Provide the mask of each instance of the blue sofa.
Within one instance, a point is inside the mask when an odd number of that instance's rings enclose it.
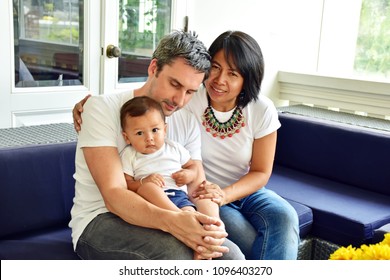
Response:
[[[74,164],[77,135],[74,131],[73,126],[69,124],[57,124],[8,129],[0,129],[0,221],[2,225],[0,232],[0,259],[55,259],[68,260],[79,259],[73,248],[71,240],[71,231],[68,226],[74,193],[74,181],[73,176],[75,169]],[[305,237],[311,229],[312,213],[310,208],[302,204],[290,201],[300,215],[301,227],[301,238]]]
[[[389,228],[390,220],[390,121],[381,121],[387,130],[381,130],[310,116],[303,114],[289,113],[287,107],[286,111],[280,110],[279,116],[282,126],[278,132],[278,138],[274,169],[268,184],[268,188],[272,189],[289,201],[307,206],[312,210],[313,220],[308,235],[342,246],[368,244],[379,241],[375,233],[382,233],[379,239],[383,238],[383,228]],[[333,115],[344,117],[343,113],[334,113]],[[355,119],[365,119],[356,115]]]
[[[68,226],[74,193],[74,179],[73,179],[76,143],[76,136],[71,125],[67,124],[57,124],[32,127],[8,129],[0,129],[0,220],[1,224],[0,233],[0,259],[22,259],[26,260],[33,259],[53,259],[68,260],[79,259],[77,255],[73,250],[71,239],[71,231]]]
[[[389,167],[390,151],[390,133],[383,132],[290,114],[280,113],[281,127],[279,131],[274,170],[267,187],[273,189],[289,201],[298,213],[300,224],[300,234],[302,241],[299,256],[304,259],[308,256],[302,253],[311,249],[311,241],[313,237],[340,245],[359,244],[372,242],[389,230],[390,216],[390,171]],[[71,239],[71,231],[68,226],[74,193],[74,162],[77,137],[71,124],[59,124],[0,130],[0,244],[0,259],[53,259],[70,260],[79,259],[73,250]]]

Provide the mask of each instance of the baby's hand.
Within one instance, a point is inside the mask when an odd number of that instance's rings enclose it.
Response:
[[[158,186],[160,187],[164,187],[165,186],[165,182],[163,177],[159,174],[151,174],[146,177],[142,178],[142,185],[149,183],[153,183]]]
[[[172,174],[172,177],[175,181],[176,185],[180,187],[184,185],[186,185],[193,181],[195,179],[194,172],[190,170],[186,169],[182,169]]]

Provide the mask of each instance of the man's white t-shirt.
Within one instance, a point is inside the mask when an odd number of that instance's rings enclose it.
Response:
[[[84,112],[82,116],[83,121],[81,130],[78,137],[78,141],[76,150],[75,171],[74,177],[76,181],[75,186],[75,191],[74,204],[71,210],[71,220],[69,225],[72,229],[72,239],[75,250],[79,238],[86,226],[98,215],[102,213],[108,212],[98,188],[89,171],[81,148],[86,147],[116,147],[119,154],[127,145],[123,138],[120,122],[120,109],[123,104],[133,97],[133,90],[127,93],[90,97],[84,106]],[[201,160],[201,143],[199,127],[193,115],[185,109],[182,109],[166,119],[167,125],[167,138],[177,142],[184,146],[190,153],[192,159],[197,160]]]
[[[186,185],[179,187],[176,185],[175,180],[170,176],[174,173],[182,169],[182,166],[186,164],[191,158],[189,153],[183,146],[166,138],[164,145],[156,152],[149,154],[143,154],[138,152],[131,146],[126,147],[121,155],[122,165],[124,173],[125,173],[137,180],[154,173],[160,174],[164,179],[165,185],[161,188],[164,190],[172,189],[181,190],[187,193],[187,187]]]
[[[259,95],[259,99],[248,104],[242,111],[245,118],[245,127],[241,128],[239,133],[234,134],[231,138],[227,137],[223,139],[214,136],[206,130],[202,123],[202,116],[208,105],[207,93],[203,85],[186,106],[195,116],[200,126],[202,141],[202,161],[207,180],[217,184],[222,188],[233,184],[249,171],[253,145],[255,139],[261,138],[277,130],[280,126],[277,110],[271,100],[267,97],[263,95]],[[228,121],[232,114],[233,110],[229,112],[219,112],[214,110],[214,114],[220,123]]]

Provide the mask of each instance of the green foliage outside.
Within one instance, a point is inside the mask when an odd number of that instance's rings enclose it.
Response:
[[[53,23],[51,28],[51,32],[48,35],[47,40],[52,42],[59,43],[71,44],[78,45],[79,39],[79,32],[78,27],[67,27],[65,28],[57,23],[60,21],[56,18],[52,21]]]
[[[368,74],[390,78],[390,0],[363,0],[362,3],[359,32],[357,43],[354,69],[359,73]]]
[[[119,32],[119,46],[121,49],[123,54],[130,53],[139,53],[146,54],[146,56],[150,56],[162,36],[170,32],[171,6],[170,0],[153,0],[149,1],[152,5],[152,7],[145,11],[143,15],[145,18],[145,30],[141,33],[139,24],[143,24],[140,20],[140,0],[120,0]],[[147,30],[148,28],[152,29],[153,24],[156,26],[155,31]]]
[[[123,56],[133,55],[150,57],[157,44],[162,36],[170,32],[171,12],[171,0],[119,0],[120,13],[119,18],[119,47],[121,48]],[[79,34],[78,25],[74,25],[79,21],[79,14],[78,6],[73,3],[71,8],[68,5],[60,6],[61,1],[57,0],[54,4],[51,0],[40,0],[28,9],[35,12],[38,17],[34,19],[36,23],[40,17],[47,22],[45,24],[37,26],[26,26],[27,33],[27,38],[34,39],[42,41],[67,44],[77,46],[79,43]],[[145,6],[145,11],[141,11],[140,4]]]
[[[78,45],[79,34],[79,30],[77,28],[71,27],[73,28],[67,28],[65,29],[63,28],[56,32],[51,32],[48,37],[48,41],[54,42],[57,43],[61,43],[70,44],[70,38],[72,38],[73,44]]]
[[[38,40],[44,42],[50,42],[78,46],[79,44],[79,9],[78,4],[74,3],[70,5],[62,5],[62,1],[56,0],[53,4],[53,0],[36,1],[35,5],[27,6],[29,12],[25,18],[25,38]],[[46,22],[44,23],[39,23],[40,18]],[[20,13],[25,13],[24,7]],[[29,20],[29,17],[35,20]]]

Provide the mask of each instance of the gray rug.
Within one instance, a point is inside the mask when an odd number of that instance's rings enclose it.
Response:
[[[0,148],[12,147],[17,146],[23,146],[40,144],[44,144],[61,143],[75,141],[77,140],[77,134],[74,129],[73,124],[69,123],[60,123],[58,124],[53,124],[33,126],[28,126],[12,128],[0,129]]]

